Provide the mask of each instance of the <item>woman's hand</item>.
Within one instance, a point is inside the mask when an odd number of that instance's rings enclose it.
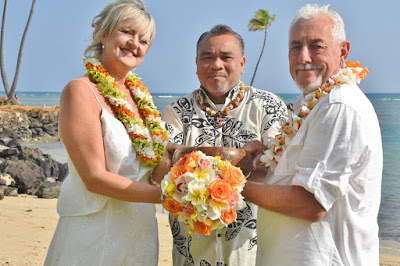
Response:
[[[176,149],[183,147],[184,146],[171,142],[169,142],[166,147],[165,151],[161,160],[159,164],[153,171],[152,176],[152,180],[159,184],[163,179],[165,175],[169,172],[171,167],[172,167],[172,157]]]

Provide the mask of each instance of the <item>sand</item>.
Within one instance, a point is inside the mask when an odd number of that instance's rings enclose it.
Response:
[[[14,266],[31,265],[42,265],[46,256],[47,250],[55,229],[58,219],[58,215],[56,211],[56,199],[41,199],[33,196],[25,195],[20,195],[17,197],[6,197],[0,201],[0,265]],[[166,266],[172,265],[171,251],[172,247],[172,238],[168,222],[168,215],[165,213],[157,213],[159,228],[160,245],[159,266]],[[381,248],[381,261],[380,265],[389,266],[400,266],[400,254],[399,250],[394,250],[392,248]]]

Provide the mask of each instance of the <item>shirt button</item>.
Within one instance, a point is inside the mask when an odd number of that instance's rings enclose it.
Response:
[[[216,136],[219,137],[222,135],[219,133],[217,133]]]
[[[221,233],[218,233],[217,236],[220,237],[221,237]]]

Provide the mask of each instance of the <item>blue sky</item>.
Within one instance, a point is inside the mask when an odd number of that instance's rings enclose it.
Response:
[[[396,66],[400,60],[399,45],[400,27],[397,19],[400,1],[390,0],[318,1],[295,0],[291,1],[241,0],[173,0],[169,1],[157,0],[145,0],[145,4],[157,23],[157,32],[155,40],[145,59],[136,71],[151,93],[186,93],[198,88],[199,84],[196,74],[195,57],[195,46],[199,35],[216,24],[223,23],[229,25],[243,36],[245,43],[245,54],[247,61],[242,79],[245,84],[249,84],[262,46],[263,32],[248,32],[248,23],[258,9],[262,8],[277,16],[268,33],[267,45],[254,82],[254,87],[276,93],[299,93],[289,74],[287,51],[288,28],[291,20],[298,9],[308,3],[329,4],[340,13],[346,23],[347,39],[352,43],[348,60],[361,61],[362,65],[369,68],[370,73],[361,84],[362,90],[367,93],[400,92]],[[61,91],[67,82],[84,74],[83,53],[90,40],[92,20],[111,0],[72,0],[66,1],[38,0],[36,6],[25,44],[17,91]],[[29,12],[31,0],[9,0],[6,26],[4,50],[7,76],[11,86],[14,75],[19,45]],[[4,0],[0,0],[0,16],[3,12]],[[1,82],[0,90],[5,91]]]

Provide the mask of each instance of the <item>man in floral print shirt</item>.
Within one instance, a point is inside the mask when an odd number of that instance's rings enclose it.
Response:
[[[269,137],[276,136],[278,124],[286,118],[286,104],[274,94],[244,85],[239,79],[245,67],[244,44],[242,37],[226,25],[217,25],[209,31],[202,34],[197,43],[197,73],[200,83],[200,88],[174,102],[165,108],[161,118],[168,123],[168,129],[171,141],[186,146],[208,146],[241,148],[248,140],[258,140],[265,143]],[[236,222],[223,229],[212,231],[211,236],[204,236],[196,233],[188,236],[189,228],[170,215],[170,224],[174,240],[173,249],[173,263],[178,266],[187,265],[254,265],[256,256],[257,240],[256,226],[257,206],[246,201],[246,207],[238,212]],[[264,171],[262,178],[266,177]]]

